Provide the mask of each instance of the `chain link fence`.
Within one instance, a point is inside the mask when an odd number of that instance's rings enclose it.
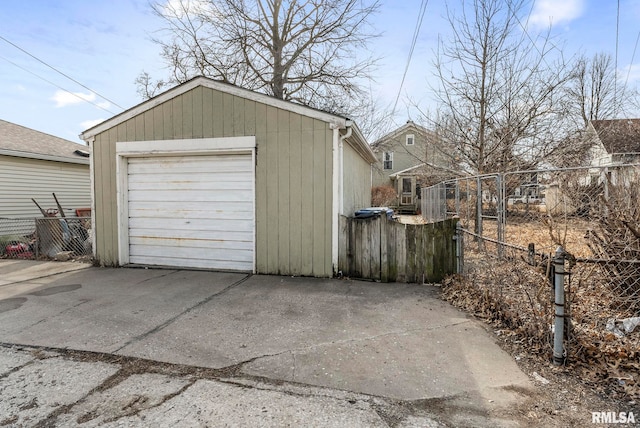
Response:
[[[539,170],[484,175],[447,181],[422,190],[422,214],[428,222],[455,216],[460,217],[460,239],[464,244],[460,280],[448,290],[450,300],[468,299],[467,308],[510,326],[531,344],[530,351],[552,356],[555,311],[558,307],[554,290],[556,268],[553,264],[557,249],[561,249],[565,296],[562,305],[567,326],[561,355],[571,364],[580,365],[605,383],[639,396],[640,348],[640,203],[640,165],[613,166]],[[611,369],[611,361],[616,361],[615,369]]]
[[[66,259],[82,257],[86,258],[92,256],[91,231],[91,217],[46,217],[44,218],[14,219],[0,218],[0,258],[44,260],[49,259]]]

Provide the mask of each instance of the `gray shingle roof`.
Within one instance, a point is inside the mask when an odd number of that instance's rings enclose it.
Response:
[[[0,150],[14,154],[19,157],[22,154],[28,157],[59,158],[58,160],[68,159],[76,162],[87,157],[76,154],[76,150],[81,150],[88,153],[89,148],[83,145],[9,122],[0,119]]]
[[[614,120],[593,120],[591,122],[601,141],[608,153],[640,153],[640,119],[616,119]]]

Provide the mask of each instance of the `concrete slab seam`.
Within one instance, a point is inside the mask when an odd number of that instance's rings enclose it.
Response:
[[[25,363],[12,368],[4,373],[0,374],[0,380],[1,380],[26,367],[33,364],[36,360],[35,359]]]
[[[294,353],[298,352],[311,350],[326,346],[363,342],[389,336],[404,336],[421,331],[430,331],[442,328],[448,328],[474,322],[471,320],[465,320],[455,323],[440,325],[436,327],[430,326],[411,329],[392,331],[366,337],[345,339],[319,343],[304,347],[291,349],[269,354],[265,354],[253,357],[235,364],[233,366],[240,366],[248,364],[262,358],[273,357],[291,353],[295,361],[295,357]]]
[[[23,283],[51,277],[67,273],[76,272],[85,268],[79,268],[77,269],[72,269],[64,271],[52,273],[36,277],[29,278],[24,280],[16,281],[0,285],[3,286],[1,287],[7,286]]]
[[[259,356],[240,363],[216,369],[203,367],[157,361],[143,358],[91,351],[79,350],[0,342],[0,347],[25,351],[29,350],[33,352],[48,352],[54,354],[40,359],[54,358],[61,357],[75,361],[103,362],[103,363],[119,365],[120,369],[91,391],[94,392],[108,389],[117,384],[119,379],[123,379],[130,375],[146,373],[160,373],[173,376],[193,376],[196,380],[200,379],[215,380],[219,382],[249,389],[255,389],[269,391],[273,388],[261,388],[234,380],[234,378],[247,380],[268,385],[276,385],[287,384],[313,388],[338,391],[348,394],[355,394],[351,391],[335,388],[321,388],[303,383],[281,380],[276,380],[266,377],[247,374],[239,374],[241,366],[264,356]],[[357,393],[357,396],[388,400],[386,397],[364,393]],[[330,395],[320,394],[297,394],[292,395],[305,396],[318,396],[330,398],[336,398]]]
[[[435,399],[419,400],[403,400],[335,388],[319,387],[312,385],[243,374],[239,376],[237,365],[227,367],[220,369],[212,369],[161,362],[134,357],[129,357],[105,353],[5,343],[0,343],[0,347],[23,351],[45,351],[52,354],[38,359],[57,358],[86,362],[100,362],[119,366],[118,370],[73,403],[60,406],[35,425],[39,427],[55,426],[56,422],[60,416],[73,412],[73,408],[87,402],[92,395],[111,389],[133,375],[148,373],[155,373],[184,379],[188,382],[176,391],[164,395],[158,402],[150,406],[140,406],[133,401],[116,417],[101,422],[109,423],[125,417],[135,416],[141,412],[158,407],[183,393],[200,380],[209,380],[250,390],[272,391],[291,396],[306,398],[325,398],[352,404],[359,402],[369,406],[387,426],[395,426],[409,415],[419,416],[420,413],[428,414],[431,421],[441,422],[433,417],[440,411],[433,412],[429,405],[448,401],[448,399],[465,396],[460,394]],[[92,415],[82,415],[88,418]]]
[[[140,285],[144,283],[162,278],[165,278],[176,273],[180,272],[182,270],[171,270],[167,272],[169,273],[164,273],[160,275],[147,278],[136,283],[133,285]],[[127,268],[132,268],[128,266]]]
[[[80,299],[79,303],[73,305],[63,310],[55,315],[56,317],[64,314],[72,310],[77,308],[82,305],[87,303],[91,300],[89,299]],[[34,327],[38,325],[39,324],[50,321],[50,319],[41,319],[36,322],[29,325],[25,327],[22,329],[26,329]],[[33,296],[36,297],[38,296]]]
[[[114,353],[118,352],[130,345],[143,339],[157,332],[162,330],[184,315],[205,304],[224,293],[248,280],[253,275],[249,274],[221,290],[211,295],[180,313],[170,318],[161,324],[144,333],[134,337],[115,350]]]

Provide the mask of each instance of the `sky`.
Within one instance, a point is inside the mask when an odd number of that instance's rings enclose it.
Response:
[[[169,73],[159,55],[161,49],[151,41],[163,24],[151,11],[147,0],[1,0],[0,5],[0,98],[0,119],[80,143],[79,134],[90,127],[142,102],[136,91],[135,79],[143,70],[158,78]],[[394,121],[399,127],[409,119],[420,120],[420,111],[428,111],[435,108],[431,89],[434,85],[433,60],[439,39],[445,40],[449,37],[450,29],[446,19],[446,7],[459,8],[460,0],[426,0],[426,10],[402,88],[401,84],[423,0],[382,0],[380,13],[374,18],[373,25],[381,35],[371,41],[370,49],[381,57],[371,87],[382,106],[392,107],[398,97]],[[551,24],[552,34],[560,40],[565,57],[582,53],[590,57],[599,51],[616,55],[616,37],[618,41],[618,71],[621,81],[628,80],[628,86],[640,83],[640,48],[634,55],[640,34],[640,0],[620,0],[619,22],[617,24],[617,0],[534,0],[528,18],[530,32],[541,30]]]

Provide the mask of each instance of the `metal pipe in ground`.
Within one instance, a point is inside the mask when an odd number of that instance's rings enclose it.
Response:
[[[565,314],[564,272],[565,255],[567,255],[561,245],[556,251],[554,261],[554,268],[555,272],[554,276],[555,298],[555,313],[554,336],[553,359],[554,365],[562,365],[565,359],[563,342],[564,336]]]
[[[456,233],[454,237],[456,244],[456,263],[457,261],[456,272],[458,274],[462,274],[464,270],[464,233],[461,225],[459,221],[456,224]]]

